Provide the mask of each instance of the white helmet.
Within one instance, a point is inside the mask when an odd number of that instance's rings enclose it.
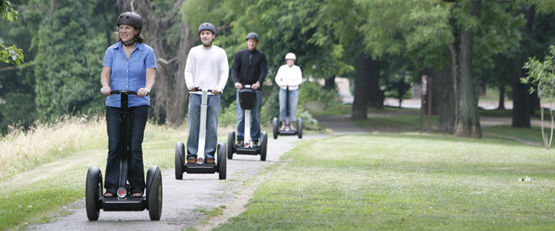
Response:
[[[285,57],[285,60],[290,60],[288,59],[296,60],[296,57],[294,53],[287,53]]]

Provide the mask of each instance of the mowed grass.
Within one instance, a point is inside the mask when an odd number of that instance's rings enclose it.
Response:
[[[430,230],[555,230],[555,167],[555,153],[540,146],[528,145],[508,140],[484,139],[464,139],[440,135],[405,134],[377,134],[353,136],[339,136],[317,140],[303,140],[293,150],[282,157],[286,166],[276,171],[259,187],[245,212],[215,230]]]

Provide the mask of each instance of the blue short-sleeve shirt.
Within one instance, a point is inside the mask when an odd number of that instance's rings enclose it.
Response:
[[[112,90],[123,90],[136,91],[145,86],[146,82],[146,69],[151,68],[157,69],[155,53],[151,47],[142,43],[138,43],[128,60],[126,56],[121,42],[120,42],[111,46],[107,49],[104,57],[103,66],[111,68],[111,72],[110,85]],[[142,97],[138,97],[135,95],[129,95],[129,107],[133,107],[146,105],[150,106],[150,96]],[[106,98],[106,106],[121,108],[121,98],[119,94],[115,94]]]

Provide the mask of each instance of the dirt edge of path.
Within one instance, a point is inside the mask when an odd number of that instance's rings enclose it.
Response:
[[[232,200],[223,205],[224,207],[222,215],[212,217],[199,222],[194,228],[199,231],[206,231],[211,230],[217,227],[222,224],[226,223],[230,218],[235,217],[247,210],[250,199],[254,197],[254,193],[259,186],[270,176],[276,172],[284,168],[288,164],[290,160],[281,160],[272,165],[268,166],[266,171],[250,179],[245,187],[234,196]]]

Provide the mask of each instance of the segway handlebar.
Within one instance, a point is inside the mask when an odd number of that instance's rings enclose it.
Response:
[[[195,89],[195,91],[202,91],[202,88],[197,86],[193,89]],[[206,88],[207,92],[212,92],[212,89],[207,89]]]
[[[137,95],[137,91],[120,90],[119,90],[112,90],[111,89],[110,94],[120,94],[125,93],[130,94]],[[147,97],[149,94],[148,92]],[[100,93],[101,95],[103,94],[101,93]]]

